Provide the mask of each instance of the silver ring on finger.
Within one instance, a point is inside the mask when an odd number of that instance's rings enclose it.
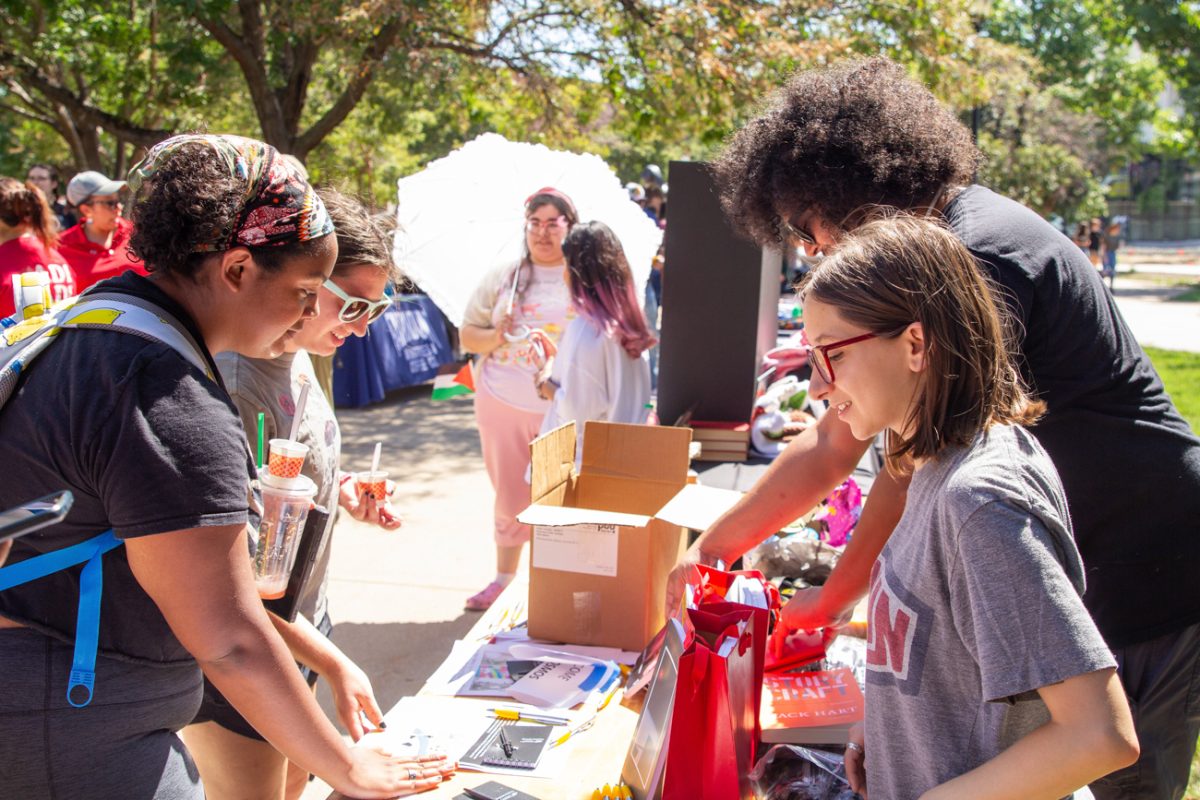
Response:
[[[857,752],[861,754],[864,753],[864,749],[862,745],[856,742],[848,742],[846,746],[848,750],[852,750]]]
[[[408,775],[409,780],[414,781],[418,780],[419,776],[417,772],[413,770],[409,770]]]

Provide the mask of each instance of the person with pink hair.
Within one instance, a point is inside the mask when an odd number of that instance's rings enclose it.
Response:
[[[567,284],[577,317],[569,324],[557,349],[548,337],[536,330],[530,336],[546,355],[534,383],[540,396],[552,401],[541,427],[543,434],[569,421],[576,421],[578,442],[575,462],[581,463],[584,423],[588,420],[638,424],[645,423],[651,392],[651,382],[647,350],[655,344],[637,300],[633,277],[619,239],[605,223],[595,221],[574,226],[563,241]]]

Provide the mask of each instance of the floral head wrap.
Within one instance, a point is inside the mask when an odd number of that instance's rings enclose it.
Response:
[[[146,180],[151,180],[161,167],[184,146],[198,144],[209,146],[222,158],[231,177],[245,182],[242,207],[232,224],[209,241],[198,244],[192,252],[220,252],[236,246],[269,247],[308,241],[334,233],[333,223],[323,203],[301,172],[273,147],[260,141],[231,135],[185,134],[169,138],[155,145],[131,171],[128,182],[135,193]]]

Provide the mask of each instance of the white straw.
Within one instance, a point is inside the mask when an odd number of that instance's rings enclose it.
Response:
[[[307,400],[310,387],[310,385],[306,380],[302,385],[300,393],[295,410],[289,437],[290,441],[296,441]]]
[[[374,452],[371,468],[371,473],[376,473],[378,470],[381,456],[382,442],[377,442]]]

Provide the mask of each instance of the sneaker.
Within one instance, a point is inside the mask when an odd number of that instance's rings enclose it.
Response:
[[[464,605],[465,609],[471,611],[483,611],[488,609],[496,600],[506,587],[498,581],[493,581],[486,586],[483,590],[467,599]]]

